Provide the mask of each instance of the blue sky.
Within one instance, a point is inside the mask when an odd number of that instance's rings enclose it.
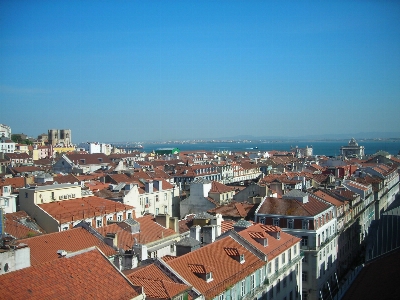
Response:
[[[73,142],[90,141],[104,142],[212,138],[242,135],[265,136],[300,136],[310,134],[322,134],[393,131],[400,132],[400,2],[396,1],[15,1],[2,0],[0,5],[0,123],[10,125],[13,132],[36,136],[52,128],[71,129]]]

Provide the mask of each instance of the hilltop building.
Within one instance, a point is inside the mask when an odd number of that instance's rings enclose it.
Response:
[[[57,145],[72,145],[71,129],[59,129],[61,130],[55,129],[51,129],[49,130],[48,131],[48,142],[49,144],[54,146]]]

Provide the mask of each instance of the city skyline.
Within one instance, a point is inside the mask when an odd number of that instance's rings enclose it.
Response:
[[[23,133],[34,136],[53,128],[72,129],[74,141],[106,141],[206,139],[246,135],[294,137],[311,135],[354,134],[360,132],[397,132],[400,124],[397,114],[400,109],[400,19],[400,4],[396,2],[356,2],[334,1],[329,3],[284,1],[278,3],[255,1],[151,2],[3,1],[0,5],[0,97],[2,105],[0,122],[9,125],[14,133]]]

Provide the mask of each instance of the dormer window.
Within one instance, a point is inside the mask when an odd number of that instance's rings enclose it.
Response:
[[[208,272],[210,273],[206,273],[206,281],[209,282],[213,280],[212,273],[213,272]]]
[[[240,260],[239,260],[241,264],[245,262],[245,259],[244,254],[241,254],[240,256]]]
[[[204,279],[207,283],[213,280],[212,271],[212,267],[207,266],[199,264],[189,264],[188,266],[191,271],[197,276],[200,278]]]
[[[273,225],[275,226],[279,226],[279,218],[274,218],[273,221]]]
[[[232,248],[226,247],[224,249],[227,255],[228,255],[232,258],[237,261],[241,264],[243,264],[245,261],[244,256],[244,252],[243,254],[241,250],[240,252],[238,248]]]

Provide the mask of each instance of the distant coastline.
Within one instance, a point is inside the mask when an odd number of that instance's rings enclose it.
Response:
[[[259,140],[255,141],[251,140],[196,140],[176,141],[154,142],[140,142],[143,147],[142,151],[150,152],[158,148],[178,148],[182,151],[228,151],[239,152],[270,151],[274,150],[281,151],[289,151],[293,147],[303,148],[307,146],[313,148],[313,155],[319,155],[336,156],[340,154],[340,148],[348,143],[347,139],[333,140]],[[398,154],[400,150],[400,138],[391,138],[387,139],[361,139],[356,141],[361,145],[365,147],[365,155],[371,155],[382,150],[394,155]],[[118,146],[126,145],[126,143],[113,143],[113,145]]]

